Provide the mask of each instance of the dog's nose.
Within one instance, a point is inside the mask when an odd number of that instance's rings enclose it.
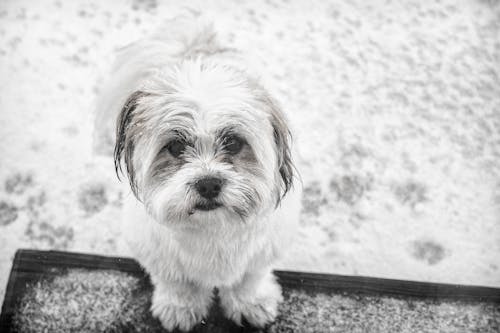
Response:
[[[222,184],[222,180],[218,178],[212,177],[208,177],[199,180],[195,183],[195,187],[199,194],[203,197],[207,199],[212,199],[218,196],[221,190]]]

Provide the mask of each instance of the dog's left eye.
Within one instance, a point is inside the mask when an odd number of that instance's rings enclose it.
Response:
[[[188,144],[184,141],[180,140],[173,140],[167,144],[165,148],[167,148],[167,149],[172,156],[177,158],[178,157],[183,153],[187,145]]]
[[[230,136],[225,138],[224,143],[224,148],[229,154],[234,155],[240,152],[244,144],[244,140],[236,136]]]

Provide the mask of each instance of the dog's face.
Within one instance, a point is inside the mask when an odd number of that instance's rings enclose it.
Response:
[[[242,72],[231,68],[198,61],[188,61],[174,69],[157,72],[129,97],[118,118],[115,152],[115,164],[118,171],[123,161],[133,191],[137,198],[143,202],[148,212],[160,223],[183,224],[211,219],[226,220],[237,218],[243,220],[274,208],[292,185],[293,169],[290,154],[290,134],[283,115],[277,106],[261,87]]]

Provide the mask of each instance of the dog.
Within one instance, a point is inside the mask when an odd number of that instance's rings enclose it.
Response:
[[[276,318],[283,293],[271,269],[293,239],[293,231],[297,223],[300,204],[300,192],[295,185],[297,174],[292,155],[292,141],[288,122],[280,107],[251,71],[241,52],[220,45],[211,23],[195,14],[172,19],[158,33],[133,43],[120,50],[114,70],[99,102],[100,114],[97,125],[107,117],[116,119],[114,158],[117,175],[126,175],[131,193],[124,200],[124,233],[135,256],[150,276],[154,287],[151,310],[166,329],[190,330],[206,317],[213,298],[213,290],[217,288],[221,306],[226,316],[238,324],[244,320],[257,327],[264,327]]]

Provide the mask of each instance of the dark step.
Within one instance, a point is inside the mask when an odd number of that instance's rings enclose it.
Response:
[[[275,323],[266,328],[266,332],[479,332],[500,332],[500,289],[486,287],[428,283],[353,276],[276,271],[279,281],[283,288],[285,301],[280,308],[280,314]],[[147,275],[134,259],[51,251],[19,250],[16,254],[10,276],[0,319],[0,332],[67,332],[89,331],[95,332],[163,332],[160,323],[150,315],[149,310],[152,287]],[[259,331],[249,326],[241,327],[225,319],[216,301],[205,321],[194,328],[193,332],[254,332]]]

